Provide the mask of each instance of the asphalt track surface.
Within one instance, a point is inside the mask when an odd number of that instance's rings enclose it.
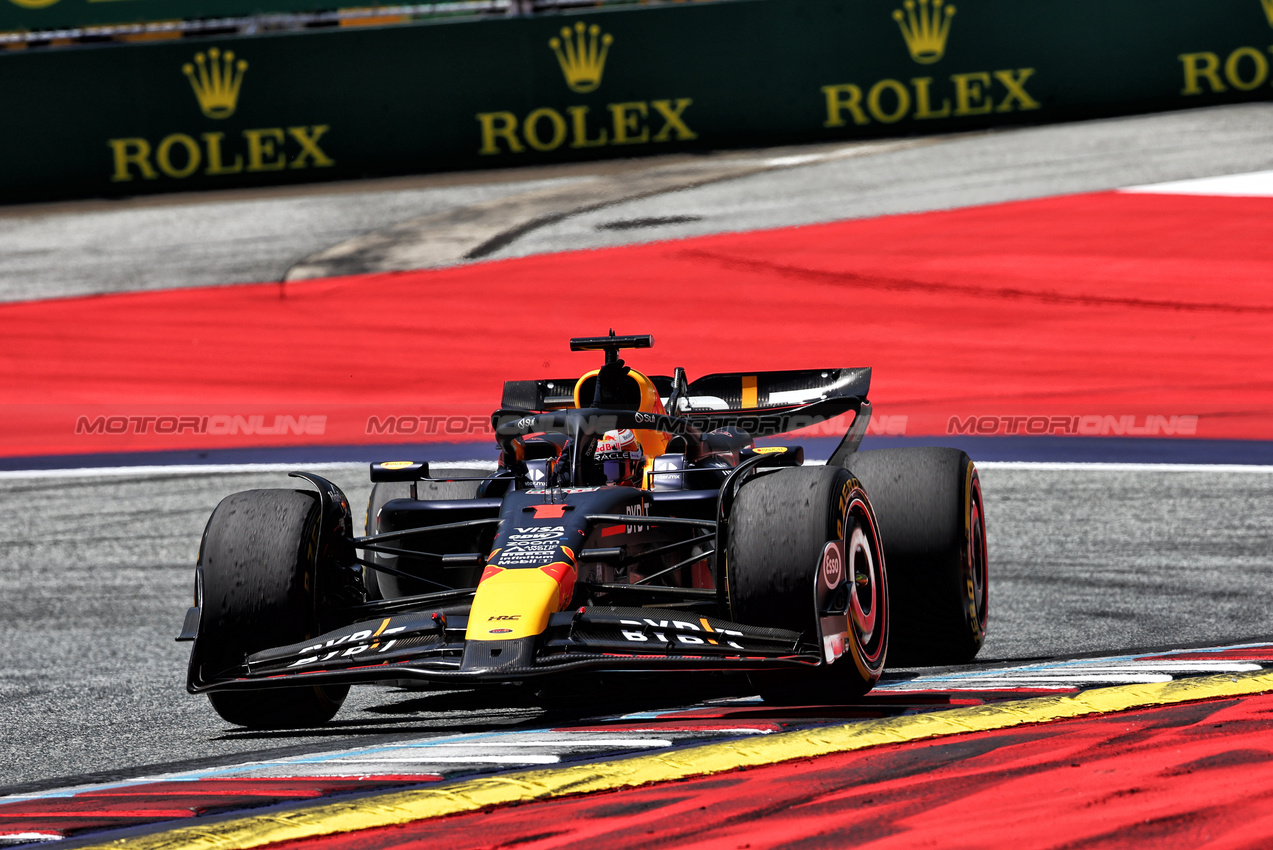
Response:
[[[221,723],[204,700],[183,693],[186,647],[172,642],[190,598],[195,552],[205,518],[222,496],[239,489],[290,485],[281,472],[222,474],[197,473],[0,479],[0,502],[10,520],[0,534],[0,736],[6,755],[2,791],[47,787],[422,735],[537,723],[545,714],[528,702],[452,694],[422,695],[370,688],[357,689],[330,729],[278,734],[245,733]],[[982,659],[1003,660],[1266,638],[1270,633],[1273,475],[1258,472],[998,469],[984,471],[992,568],[991,633]],[[990,202],[1273,168],[1273,104],[1255,105],[1006,131],[921,148],[757,175],[581,214],[530,232],[498,256]],[[479,185],[317,193],[288,198],[229,198],[210,204],[168,201],[32,211],[10,209],[0,214],[0,298],[8,300],[282,278],[288,267],[330,244],[407,218],[525,190],[530,182],[502,183],[483,177]],[[368,488],[361,468],[329,470],[358,505]],[[676,217],[679,223],[617,228],[598,225]]]
[[[572,216],[526,234],[493,256],[503,257],[628,243],[635,233],[614,224],[669,220],[673,222],[637,229],[647,239],[664,239],[964,207],[1273,168],[1273,148],[1267,141],[1273,131],[1273,103],[1209,109],[998,131],[948,139],[938,144],[842,161],[816,162],[798,169],[760,174]]]
[[[217,199],[183,196],[0,209],[0,300],[8,301],[281,279],[289,266],[303,256],[393,222],[538,188],[545,181],[513,181],[373,191],[294,190],[260,198],[229,192]]]
[[[188,696],[183,687],[188,646],[173,642],[192,594],[193,563],[204,522],[221,497],[236,490],[291,485],[282,472],[223,474],[154,474],[0,479],[0,506],[13,521],[0,534],[0,635],[4,660],[0,682],[0,741],[6,754],[2,793],[121,778],[440,734],[542,724],[548,717],[532,700],[502,693],[429,695],[372,687],[357,688],[330,728],[298,732],[248,733],[222,723],[202,697]],[[1273,635],[1273,515],[1273,473],[1255,472],[991,468],[983,471],[992,572],[991,627],[980,661],[1057,657],[1160,646],[1237,642]],[[366,503],[365,467],[319,469],[344,486],[353,504]],[[553,715],[558,721],[635,707],[601,701]]]

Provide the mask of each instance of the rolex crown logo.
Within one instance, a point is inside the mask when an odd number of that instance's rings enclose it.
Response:
[[[206,57],[203,52],[195,53],[194,64],[186,63],[182,70],[190,82],[203,114],[210,118],[223,119],[231,116],[236,109],[239,92],[248,63],[241,58],[235,63],[235,54],[231,51],[226,51],[223,56],[217,47],[208,49]]]
[[[901,9],[893,11],[893,18],[897,21],[911,56],[917,63],[930,64],[941,59],[944,54],[952,17],[956,10],[954,6],[944,5],[942,0],[927,0],[918,0],[918,10],[916,0],[904,0],[905,14]],[[1261,0],[1267,4],[1273,0]]]
[[[573,30],[567,26],[561,29],[561,38],[554,37],[548,42],[556,55],[569,88],[575,92],[584,93],[594,91],[600,84],[609,48],[614,38],[608,33],[602,35],[599,25],[585,26],[584,22],[577,22]]]
[[[1273,27],[1273,0],[1261,0],[1262,5],[1270,26]]]

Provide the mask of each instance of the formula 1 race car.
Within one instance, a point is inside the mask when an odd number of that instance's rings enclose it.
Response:
[[[193,640],[187,690],[208,695],[216,711],[231,723],[260,728],[314,725],[331,719],[353,683],[423,681],[463,686],[515,682],[543,685],[591,672],[738,671],[766,701],[827,704],[851,701],[873,688],[885,666],[967,662],[982,645],[986,621],[987,565],[982,499],[977,471],[966,454],[951,448],[858,450],[870,416],[868,368],[713,374],[688,383],[683,370],[651,378],[624,364],[619,350],[651,347],[651,336],[615,336],[571,340],[572,351],[604,351],[605,364],[578,379],[506,381],[502,408],[491,416],[501,455],[493,474],[434,479],[423,461],[373,463],[365,537],[354,536],[352,508],[339,487],[313,474],[293,472],[317,490],[252,490],[225,497],[206,524],[196,570],[196,596],[178,640]],[[806,465],[802,447],[755,443],[852,413],[851,425],[825,465]]]

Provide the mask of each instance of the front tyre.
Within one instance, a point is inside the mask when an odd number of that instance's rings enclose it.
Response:
[[[195,651],[206,677],[216,677],[240,669],[252,652],[300,641],[319,633],[317,554],[320,512],[317,495],[302,490],[255,490],[234,494],[222,500],[209,519],[200,550],[199,567],[202,578],[201,620]],[[319,725],[333,718],[348,694],[348,686],[305,686],[293,688],[209,692],[209,699],[216,712],[228,722],[253,728],[288,728]]]
[[[888,647],[890,621],[887,573],[874,516],[865,492],[846,470],[830,467],[809,467],[763,474],[743,485],[731,512],[725,567],[725,580],[730,617],[737,622],[801,632],[807,644],[817,644],[825,662],[820,667],[752,675],[752,681],[767,702],[839,703],[856,699],[871,689],[882,674]]]

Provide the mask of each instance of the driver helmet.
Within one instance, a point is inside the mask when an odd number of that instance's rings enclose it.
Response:
[[[632,430],[628,429],[607,431],[597,442],[594,457],[596,464],[603,472],[607,483],[637,486],[643,473],[644,455],[641,444]]]

